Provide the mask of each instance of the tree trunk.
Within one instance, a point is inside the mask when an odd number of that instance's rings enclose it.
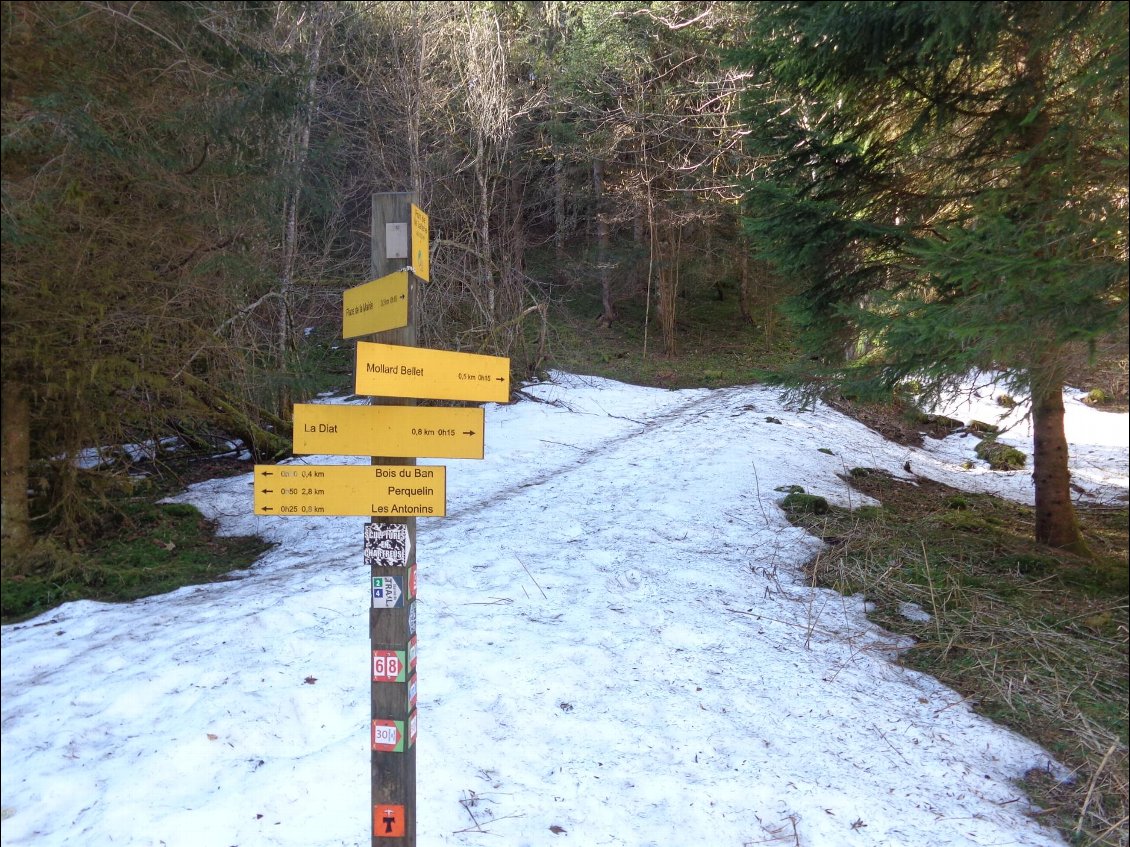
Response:
[[[291,453],[290,426],[286,421],[268,415],[271,425],[275,427],[276,432],[267,431],[252,420],[239,401],[229,397],[207,382],[188,373],[182,373],[179,378],[193,397],[203,405],[206,415],[226,432],[240,439],[251,453],[256,461],[276,460]]]
[[[682,233],[677,229],[667,233],[666,237],[660,239],[658,246],[659,267],[658,278],[658,313],[664,354],[669,357],[674,356],[678,353],[676,322],[677,311],[679,251]]]
[[[1059,350],[1048,344],[1032,371],[1032,408],[1034,439],[1033,472],[1035,487],[1036,516],[1035,535],[1038,542],[1088,557],[1094,557],[1082,536],[1071,498],[1068,445],[1065,437],[1063,400],[1064,370],[1058,359]],[[1021,78],[1030,94],[1030,106],[1037,111],[1024,129],[1023,148],[1032,151],[1041,150],[1051,130],[1048,109],[1039,105],[1040,92],[1047,91],[1046,67],[1047,55],[1040,49],[1034,49],[1029,39],[1023,38],[1016,59],[1023,71]],[[1039,199],[1044,202],[1053,192],[1042,183],[1042,171],[1048,164],[1046,156],[1041,154],[1028,158],[1021,170],[1021,184],[1037,187]],[[1025,9],[1033,18],[1054,13],[1041,4],[1032,4]],[[1042,262],[1054,258],[1055,242],[1049,238],[1049,249],[1036,252]],[[1038,339],[1042,334],[1035,330],[1033,335]]]
[[[1047,369],[1033,373],[1032,406],[1034,438],[1033,473],[1035,488],[1035,534],[1038,542],[1084,556],[1093,556],[1083,538],[1071,498],[1067,442],[1064,429],[1063,376],[1061,367],[1053,365]]]
[[[750,296],[749,250],[743,242],[739,241],[739,263],[740,277],[738,303],[742,319],[750,324],[754,323],[749,304]]]
[[[598,159],[593,161],[592,172],[593,188],[595,204],[594,214],[596,227],[596,240],[597,246],[596,261],[601,291],[602,313],[598,320],[600,326],[609,326],[617,317],[613,302],[611,288],[611,274],[608,264],[609,242],[609,228],[605,215],[603,186],[604,162]]]
[[[3,562],[9,562],[8,553],[28,547],[31,539],[27,491],[28,491],[30,454],[30,404],[26,387],[22,383],[4,380],[2,388],[2,484],[0,488],[0,538],[4,552]]]
[[[564,266],[566,254],[566,238],[567,234],[566,203],[565,199],[567,190],[564,157],[563,152],[558,144],[554,142],[553,182],[554,220],[554,249],[556,265],[555,273],[559,282],[564,281]]]
[[[475,176],[479,191],[478,218],[479,254],[479,272],[486,295],[486,317],[488,327],[493,329],[496,323],[496,281],[490,263],[493,252],[491,241],[491,228],[490,224],[491,206],[490,178],[488,174],[486,140],[481,130],[476,135],[476,156],[474,166]]]
[[[292,304],[294,281],[298,255],[298,207],[301,197],[303,176],[309,152],[312,125],[316,108],[317,81],[321,60],[321,45],[324,29],[322,24],[325,7],[319,3],[313,23],[313,38],[307,49],[307,79],[306,100],[298,125],[292,131],[293,171],[288,175],[291,181],[285,203],[284,239],[280,285],[281,301],[277,332],[276,364],[280,369],[284,366],[287,352],[293,347],[294,335]]]

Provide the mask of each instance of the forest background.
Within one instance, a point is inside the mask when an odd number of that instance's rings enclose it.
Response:
[[[291,406],[325,390],[349,390],[352,345],[340,343],[340,292],[370,279],[369,209],[374,192],[413,192],[431,220],[431,283],[421,288],[418,335],[421,346],[509,356],[518,381],[557,367],[668,387],[747,383],[772,377],[809,390],[901,437],[936,426],[916,405],[972,366],[1004,368],[1040,410],[1069,380],[1106,408],[1126,408],[1127,3],[903,3],[547,2],[8,2],[0,3],[3,129],[3,604],[7,621],[79,596],[124,599],[219,575],[256,555],[255,539],[212,539],[198,515],[157,501],[186,480],[217,469],[199,462],[239,444],[260,462],[289,456]],[[1080,635],[1113,652],[1112,680],[1092,705],[1104,729],[1073,740],[1084,778],[1069,808],[1082,843],[1125,843],[1125,685],[1125,507],[1076,516],[1068,495],[1053,521],[1013,512],[1007,544],[1021,547],[1034,579],[1067,572],[1067,591],[1100,601]],[[861,562],[875,559],[876,534],[845,515],[837,536],[860,538]],[[968,563],[971,536],[950,536],[957,561]],[[1034,717],[1009,717],[1032,737]],[[983,675],[978,662],[953,677]],[[955,656],[941,649],[930,672]],[[887,541],[907,540],[884,524]]]

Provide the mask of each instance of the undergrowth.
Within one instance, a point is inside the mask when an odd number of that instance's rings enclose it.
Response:
[[[24,620],[69,601],[87,599],[109,602],[123,602],[174,590],[182,586],[223,580],[234,571],[249,567],[270,545],[257,537],[217,536],[215,523],[204,518],[193,505],[155,502],[159,494],[153,491],[142,496],[107,501],[100,523],[84,545],[66,548],[47,535],[26,551],[9,555],[0,584],[0,622],[7,624]]]

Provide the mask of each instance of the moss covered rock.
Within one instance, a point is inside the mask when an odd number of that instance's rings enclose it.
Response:
[[[829,505],[826,499],[820,496],[797,492],[790,494],[783,499],[781,505],[786,512],[820,514],[826,514],[829,510]]]
[[[991,469],[1006,471],[1020,470],[1026,465],[1027,457],[1023,452],[1013,447],[1000,443],[990,437],[979,442],[975,449],[976,455],[984,461],[988,462]]]

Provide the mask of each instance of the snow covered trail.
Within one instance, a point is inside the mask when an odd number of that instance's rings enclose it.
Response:
[[[436,845],[679,847],[793,842],[807,847],[1061,846],[1059,836],[1035,824],[1014,781],[1031,767],[1055,767],[1038,747],[973,714],[954,691],[891,661],[903,644],[866,620],[861,600],[803,586],[799,567],[820,544],[786,522],[774,487],[795,483],[845,506],[862,502],[835,474],[858,464],[900,471],[908,456],[919,473],[960,476],[954,457],[899,447],[827,407],[797,413],[761,387],[669,392],[559,374],[555,382],[526,389],[547,402],[488,407],[486,459],[447,463],[449,518],[419,521],[419,844]],[[200,484],[181,498],[220,518],[227,533],[260,533],[279,545],[239,578],[124,605],[71,603],[37,620],[3,628],[3,845],[164,845],[168,847],[368,844],[368,572],[360,560],[362,520],[253,517],[249,476]],[[346,463],[338,457],[309,457],[308,463]]]

